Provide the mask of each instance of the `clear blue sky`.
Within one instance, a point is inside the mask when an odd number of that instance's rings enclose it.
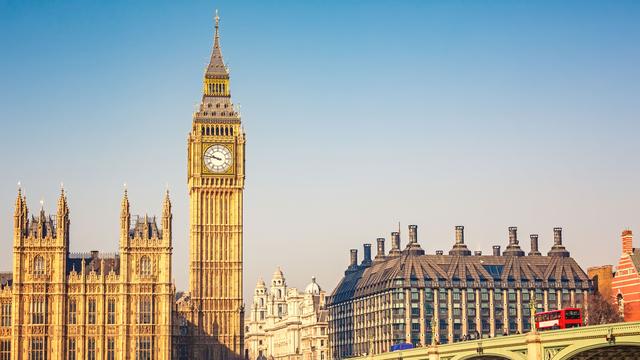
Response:
[[[245,291],[250,293],[259,275],[269,280],[276,265],[281,265],[291,285],[303,287],[313,274],[330,291],[347,265],[349,249],[394,231],[398,222],[419,224],[419,242],[430,252],[451,249],[454,225],[465,225],[469,247],[489,252],[492,244],[507,244],[507,226],[519,226],[521,243],[528,252],[528,233],[540,233],[542,250],[551,247],[553,226],[565,227],[565,244],[583,266],[616,262],[620,252],[619,232],[628,226],[640,233],[640,165],[638,145],[640,127],[640,2],[632,1],[166,1],[0,1],[0,151],[3,155],[0,191],[0,270],[10,270],[12,213],[17,181],[22,181],[32,211],[44,197],[46,210],[53,211],[61,180],[68,191],[72,215],[72,251],[117,250],[119,205],[124,181],[128,184],[134,213],[159,214],[163,191],[168,182],[174,201],[174,274],[179,290],[187,287],[188,261],[186,170],[186,140],[195,103],[199,101],[202,75],[211,49],[214,8],[220,9],[223,54],[232,72],[232,96],[241,106],[248,139],[245,217]]]

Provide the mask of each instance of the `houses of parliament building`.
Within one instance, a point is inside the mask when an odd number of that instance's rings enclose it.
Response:
[[[30,214],[24,194],[19,189],[15,202],[13,234],[13,272],[0,274],[0,360],[97,359],[104,360],[127,359],[145,360],[182,359],[205,359],[228,360],[244,357],[243,341],[244,315],[242,294],[244,154],[245,137],[239,116],[231,102],[228,71],[221,54],[219,34],[219,19],[216,15],[215,33],[211,58],[204,75],[202,101],[194,115],[188,139],[187,165],[190,212],[189,290],[177,298],[172,280],[172,213],[169,192],[164,196],[160,218],[130,214],[128,193],[124,191],[120,213],[119,250],[117,254],[105,255],[94,251],[84,254],[70,253],[70,210],[64,189],[60,193],[55,215],[43,211]]]

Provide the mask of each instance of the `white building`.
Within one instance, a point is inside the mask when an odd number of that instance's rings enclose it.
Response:
[[[325,305],[325,293],[313,278],[302,293],[295,288],[288,288],[282,272],[279,267],[273,274],[269,290],[262,278],[257,283],[249,316],[245,321],[245,345],[249,360],[263,359],[268,360],[274,359],[299,360],[328,360],[328,332],[327,311]]]

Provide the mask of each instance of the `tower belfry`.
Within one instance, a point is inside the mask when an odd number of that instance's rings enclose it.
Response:
[[[191,310],[187,317],[193,328],[189,348],[193,359],[237,359],[243,356],[243,304],[242,293],[243,271],[243,200],[244,178],[244,149],[245,139],[240,118],[231,101],[228,70],[224,63],[220,46],[219,18],[216,12],[214,41],[210,60],[204,74],[202,101],[193,116],[192,129],[188,138],[188,184],[190,200],[190,269],[189,281]]]

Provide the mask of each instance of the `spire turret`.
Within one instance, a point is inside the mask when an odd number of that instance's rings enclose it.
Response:
[[[14,240],[17,241],[26,233],[28,226],[28,212],[26,204],[26,198],[23,194],[19,183],[17,198],[16,196],[14,215]]]
[[[121,204],[121,213],[120,217],[121,221],[121,229],[120,238],[121,246],[127,246],[129,239],[130,215],[130,208],[128,196],[128,192],[125,186],[123,197]]]
[[[172,227],[172,208],[169,191],[167,188],[165,195],[163,203],[162,218],[162,235],[164,240],[169,242],[171,241]]]
[[[68,215],[69,210],[66,196],[65,191],[63,185],[61,188],[61,192],[58,201],[58,218]]]
[[[69,210],[65,191],[63,185],[61,185],[61,191],[60,196],[58,201],[57,216],[57,240],[62,241],[65,246],[68,246],[69,232],[70,219],[69,218]]]
[[[220,18],[216,9],[215,22],[215,27],[214,42],[210,60],[209,64],[206,71],[205,77],[213,79],[229,79],[229,73],[222,56],[220,44],[219,23]]]

